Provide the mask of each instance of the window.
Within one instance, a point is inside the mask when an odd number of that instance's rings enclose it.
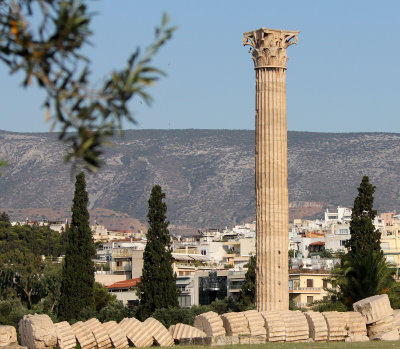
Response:
[[[307,296],[307,304],[312,304],[313,302],[313,296]]]
[[[191,306],[191,296],[189,295],[179,295],[178,300],[180,307],[187,308]]]
[[[116,264],[117,267],[121,267],[122,265],[122,261],[117,261]]]
[[[339,234],[341,235],[345,235],[349,233],[348,229],[339,229]]]
[[[325,278],[323,281],[323,288],[327,288],[328,286],[328,282]]]
[[[344,247],[346,243],[347,240],[340,240],[340,246]]]
[[[386,261],[389,263],[394,263],[395,261],[394,260],[394,256],[386,256]]]
[[[382,250],[388,250],[390,249],[389,244],[388,242],[382,242],[381,245]]]
[[[313,279],[307,279],[306,283],[307,281],[307,287],[311,287],[312,289],[313,285]]]
[[[133,309],[134,307],[139,305],[139,301],[137,300],[128,300],[127,304],[128,308]]]
[[[206,255],[206,253],[207,255],[206,250],[201,250],[201,255]]]

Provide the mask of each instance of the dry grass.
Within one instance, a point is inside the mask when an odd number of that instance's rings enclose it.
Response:
[[[369,342],[350,343],[344,342],[328,342],[306,343],[269,343],[263,344],[245,345],[247,344],[239,345],[217,346],[213,348],[224,349],[290,349],[343,349],[347,349],[352,348],[356,349],[367,348],[377,348],[381,349],[388,348],[394,349],[395,348],[400,348],[400,341],[388,342],[384,342],[373,341]],[[204,349],[204,346],[193,346],[183,347],[183,346],[179,348],[186,349]]]

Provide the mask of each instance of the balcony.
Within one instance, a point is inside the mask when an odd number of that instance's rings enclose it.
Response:
[[[309,308],[313,305],[309,303],[304,303],[296,302],[295,305],[299,308]]]
[[[115,258],[132,258],[132,253],[133,249],[131,248],[114,248],[112,251],[112,257]]]
[[[131,272],[132,270],[132,269],[131,265],[127,265],[117,266],[113,265],[112,267],[112,271],[115,272]]]
[[[192,287],[191,289],[191,287],[187,287],[183,288],[179,288],[179,291],[181,295],[188,294],[192,293],[191,292]]]
[[[231,292],[240,292],[240,291],[242,287],[242,283],[231,283],[229,286],[228,291]]]
[[[228,277],[231,279],[244,279],[245,277],[246,271],[238,271],[232,270],[228,272]]]
[[[321,293],[322,289],[321,288],[309,287],[289,287],[289,293],[298,293],[296,294],[305,293],[313,293],[313,294],[317,293]]]

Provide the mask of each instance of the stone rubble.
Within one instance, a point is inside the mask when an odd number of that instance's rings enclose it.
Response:
[[[11,346],[17,345],[18,343],[17,339],[17,335],[15,327],[6,325],[0,325],[0,347]]]
[[[60,349],[74,349],[76,346],[76,337],[74,332],[71,326],[67,321],[63,321],[55,324],[57,336],[57,344],[59,348]]]
[[[180,345],[208,345],[260,344],[267,342],[343,341],[350,342],[363,342],[372,340],[393,341],[400,339],[400,310],[392,310],[387,295],[380,295],[364,299],[354,304],[354,311],[347,312],[281,311],[273,311],[259,312],[254,310],[226,313],[220,316],[216,313],[211,311],[196,316],[193,326],[181,323],[165,328],[157,319],[149,318],[143,322],[133,318],[124,318],[118,325],[114,320],[103,324],[97,319],[93,318],[85,322],[79,321],[71,325],[65,321],[54,324],[48,315],[26,315],[19,321],[19,334],[23,347],[18,345],[16,329],[11,326],[0,326],[0,348],[11,349],[52,349],[56,346],[60,349],[75,349],[77,341],[82,349],[121,349],[128,348],[130,344],[136,347],[164,346],[173,346],[175,342]]]
[[[154,341],[153,336],[145,330],[142,322],[134,318],[125,318],[118,324],[124,332],[126,336],[133,346],[138,347],[148,347],[153,345]]]
[[[49,316],[45,314],[37,315],[39,314],[32,315],[24,315],[22,319],[20,320],[18,325],[20,338],[22,346],[26,346],[30,349],[37,349],[52,348],[57,345],[57,337],[56,328],[54,324]]]
[[[309,311],[304,313],[307,319],[309,328],[309,337],[315,341],[327,341],[328,339],[328,329],[326,321],[324,316],[319,312]]]

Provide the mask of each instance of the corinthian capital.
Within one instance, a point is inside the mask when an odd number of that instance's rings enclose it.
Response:
[[[243,44],[251,46],[250,50],[254,62],[255,68],[272,67],[282,68],[286,69],[286,64],[288,57],[287,58],[286,48],[291,45],[297,43],[297,36],[300,31],[288,31],[265,28],[261,28],[257,30],[244,33]]]

